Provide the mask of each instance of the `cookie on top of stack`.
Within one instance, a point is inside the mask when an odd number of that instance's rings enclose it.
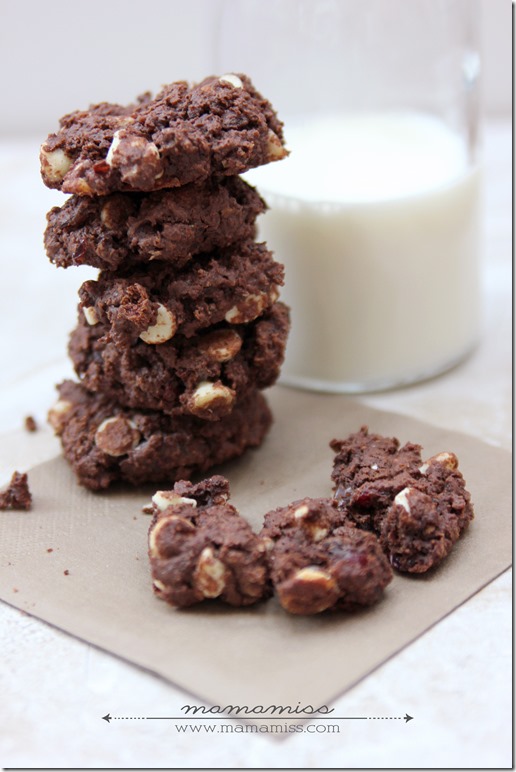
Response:
[[[258,93],[247,76],[230,74],[206,79],[194,86],[181,81],[165,87],[154,99],[147,93],[128,107],[104,103],[62,117],[59,131],[49,136],[41,148],[41,171],[45,185],[73,195],[63,205],[48,212],[45,245],[48,257],[57,267],[88,265],[101,269],[97,279],[81,285],[78,324],[70,336],[69,353],[80,382],[66,381],[58,387],[59,399],[48,415],[80,483],[97,491],[120,479],[134,484],[184,478],[242,454],[246,448],[260,445],[273,419],[261,390],[275,383],[282,363],[289,327],[289,309],[278,300],[284,270],[264,244],[256,243],[256,217],[267,208],[257,191],[238,176],[249,169],[285,157],[282,126],[270,104]]]

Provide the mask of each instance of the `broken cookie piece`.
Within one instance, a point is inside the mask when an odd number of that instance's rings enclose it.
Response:
[[[358,432],[351,434],[344,440],[332,440],[330,446],[336,453],[333,465],[332,479],[334,483],[334,498],[349,518],[361,528],[378,532],[386,512],[398,492],[410,484],[415,476],[419,476],[419,468],[422,464],[421,447],[410,442],[401,447],[398,439],[370,433],[364,425]]]
[[[380,534],[380,541],[392,564],[399,571],[411,573],[423,573],[436,566],[448,555],[474,516],[470,495],[465,486],[464,478],[458,470],[458,459],[453,453],[439,453],[420,467],[421,475],[410,486],[403,489],[397,494],[382,523]]]
[[[392,573],[387,560],[375,536],[360,530],[348,522],[333,500],[321,498],[317,499],[306,498],[270,512],[265,516],[264,525],[261,535],[266,545],[273,587],[283,608],[290,613],[302,615],[316,614],[329,609],[339,609],[351,611],[364,606],[370,606],[379,600],[392,577]]]
[[[340,510],[360,528],[375,532],[380,538],[380,542],[391,563],[397,570],[410,573],[422,573],[439,564],[448,554],[473,517],[473,509],[463,476],[458,470],[458,458],[451,452],[438,453],[423,464],[420,445],[408,443],[401,447],[397,439],[369,433],[367,426],[343,440],[333,440],[330,444],[336,452],[332,476],[334,484],[334,498]]]
[[[32,505],[32,496],[28,484],[28,477],[26,473],[20,473],[15,470],[8,485],[0,493],[0,510],[30,510]]]
[[[270,589],[264,543],[229,502],[229,483],[222,476],[215,476],[196,484],[180,480],[171,491],[157,491],[152,498],[153,518],[149,531],[149,554],[154,590],[157,596],[176,607],[187,607],[205,600],[217,598],[233,606],[247,606],[270,596]]]

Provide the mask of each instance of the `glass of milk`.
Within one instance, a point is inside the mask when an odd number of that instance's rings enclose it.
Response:
[[[390,388],[422,380],[451,368],[473,349],[479,334],[480,189],[481,185],[478,152],[479,7],[475,0],[226,0],[222,3],[216,39],[215,64],[217,72],[247,72],[263,95],[271,100],[284,124],[289,157],[245,175],[267,201],[270,210],[260,219],[259,234],[286,267],[286,282],[281,298],[292,308],[292,327],[281,381],[289,385],[332,392],[359,392]]]

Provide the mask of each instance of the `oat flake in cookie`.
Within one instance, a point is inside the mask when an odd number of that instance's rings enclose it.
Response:
[[[42,146],[40,156],[43,181],[49,187],[77,195],[102,196],[118,191],[151,191],[203,181],[212,176],[236,176],[252,168],[287,156],[283,141],[282,125],[271,106],[256,90],[247,76],[233,74],[220,77],[209,77],[194,86],[182,81],[167,86],[153,99],[146,93],[136,103],[126,107],[115,104],[101,103],[62,117],[58,132],[49,136]]]
[[[264,544],[229,502],[229,483],[222,476],[215,476],[195,485],[182,480],[174,486],[173,490],[159,491],[152,498],[153,518],[149,531],[149,554],[154,590],[157,596],[176,607],[186,607],[210,599],[219,599],[233,606],[246,606],[255,603],[271,595]]]
[[[331,499],[317,499],[305,498],[266,514],[261,535],[266,545],[273,586],[283,608],[292,614],[307,615],[338,609],[349,611],[374,604],[381,598],[384,589],[391,580],[392,572],[375,535],[365,532],[348,523],[345,516]]]
[[[459,471],[457,458],[453,453],[443,452],[423,463],[420,446],[410,443],[401,446],[397,439],[369,433],[367,426],[343,440],[333,440],[331,446],[336,453],[332,476],[335,488],[334,497],[343,514],[361,528],[373,531],[379,535],[381,544],[391,563],[398,570],[410,573],[422,573],[439,564],[448,554],[473,517],[473,509],[463,476]]]

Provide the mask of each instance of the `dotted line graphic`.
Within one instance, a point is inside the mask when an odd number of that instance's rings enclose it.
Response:
[[[413,717],[406,714],[406,716],[324,716],[314,716],[313,719],[332,718],[336,721],[342,721],[352,719],[366,719],[370,721],[411,721]],[[199,718],[199,716],[110,716],[109,713],[101,718],[108,722],[111,721],[149,721],[155,718],[171,719],[178,720],[184,719]],[[278,721],[294,720],[289,717],[281,716],[283,717],[273,717]],[[226,716],[202,716],[206,719],[222,719]],[[234,718],[231,715],[226,718]],[[271,718],[269,715],[264,718]],[[301,718],[308,718],[306,715]]]

